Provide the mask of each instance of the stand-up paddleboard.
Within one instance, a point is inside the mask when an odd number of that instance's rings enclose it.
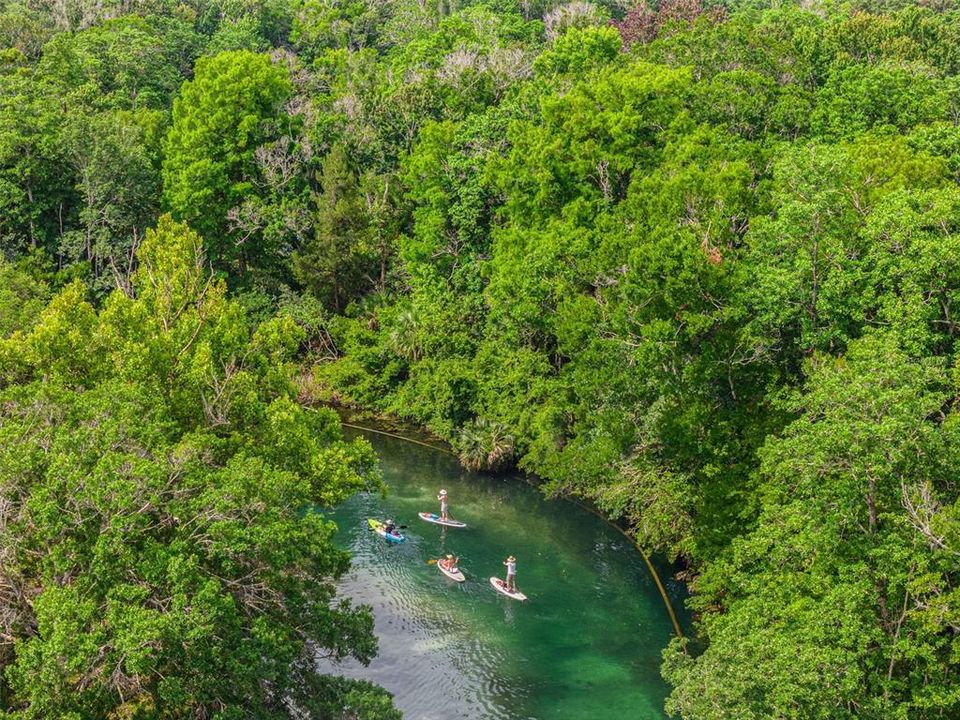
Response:
[[[378,520],[370,518],[368,521],[370,528],[379,535],[389,542],[396,543],[401,543],[405,541],[406,537],[394,529],[394,533],[387,534],[384,529],[384,524]]]
[[[458,582],[465,582],[465,575],[458,568],[448,569],[443,566],[440,562],[437,562],[437,566],[444,575]]]
[[[512,592],[506,588],[503,580],[497,577],[491,577],[490,580],[491,585],[500,593],[514,599],[521,601],[527,600],[527,597],[523,593],[517,592]]]
[[[432,523],[448,527],[462,528],[466,527],[466,524],[462,522],[454,520],[444,520],[440,518],[440,516],[434,513],[421,512],[417,515],[423,520]]]

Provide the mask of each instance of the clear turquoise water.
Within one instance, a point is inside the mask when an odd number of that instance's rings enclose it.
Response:
[[[395,439],[368,435],[380,456],[389,495],[358,494],[330,515],[339,524],[338,542],[354,554],[354,566],[340,586],[344,595],[373,606],[381,653],[367,668],[351,661],[323,669],[375,682],[389,689],[408,720],[498,719],[559,720],[639,720],[665,717],[662,708],[667,689],[659,674],[661,652],[673,633],[669,618],[644,561],[624,537],[593,514],[569,502],[545,500],[539,492],[517,478],[478,475],[465,472],[451,456]],[[495,593],[488,577],[504,572],[502,561],[510,553],[517,557],[519,589],[530,599],[522,604]],[[441,486],[449,491],[451,516],[469,524],[466,529],[445,529],[419,520],[417,511],[439,511],[436,495]],[[406,526],[407,541],[399,545],[388,544],[367,529],[367,517],[389,517]],[[459,584],[444,577],[428,560],[447,552],[458,554],[467,582]],[[685,591],[679,583],[667,582],[676,608],[681,608]]]

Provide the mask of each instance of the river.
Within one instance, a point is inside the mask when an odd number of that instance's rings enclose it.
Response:
[[[540,492],[518,478],[474,474],[464,471],[453,456],[393,438],[367,433],[380,458],[389,494],[358,494],[329,515],[339,525],[337,543],[352,552],[354,564],[339,586],[343,595],[373,607],[380,654],[366,668],[353,661],[323,667],[324,671],[370,680],[390,690],[407,720],[599,720],[641,720],[666,717],[661,709],[668,689],[658,673],[662,650],[673,634],[671,622],[644,560],[621,533],[575,503],[545,500]],[[530,598],[523,604],[497,594],[489,584],[490,575],[503,574],[506,555],[516,555],[518,588]],[[419,520],[417,511],[439,512],[436,494],[441,487],[449,492],[451,516],[468,524],[466,529],[446,529]],[[366,518],[388,516],[407,526],[405,544],[390,545],[369,530]],[[448,552],[457,554],[467,581],[461,585],[446,578],[427,560]],[[676,609],[683,607],[684,586],[663,577]]]

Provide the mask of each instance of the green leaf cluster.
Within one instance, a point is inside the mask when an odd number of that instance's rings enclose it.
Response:
[[[380,488],[373,449],[363,440],[345,441],[332,411],[308,411],[295,402],[291,363],[305,335],[289,316],[280,315],[254,328],[210,270],[199,235],[165,215],[141,244],[131,295],[117,289],[96,309],[79,281],[64,287],[35,318],[29,308],[44,292],[2,268],[22,303],[19,315],[6,320],[14,331],[0,342],[0,619],[3,716],[11,718],[286,717],[288,704],[311,706],[319,718],[351,706],[356,718],[395,718],[388,696],[368,685],[323,678],[316,674],[316,658],[353,656],[367,663],[377,650],[369,609],[335,597],[335,581],[348,568],[349,556],[331,544],[335,527],[321,511],[358,491]]]

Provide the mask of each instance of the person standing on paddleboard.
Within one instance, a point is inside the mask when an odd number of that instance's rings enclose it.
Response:
[[[441,489],[437,497],[440,502],[440,515],[441,519],[445,521],[449,520],[448,511],[448,498],[446,489]]]
[[[513,593],[517,592],[516,583],[516,560],[514,556],[510,555],[503,563],[507,567],[506,579],[504,583],[506,589]]]

